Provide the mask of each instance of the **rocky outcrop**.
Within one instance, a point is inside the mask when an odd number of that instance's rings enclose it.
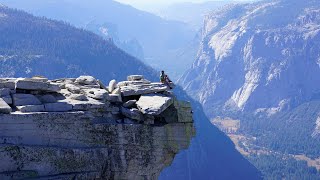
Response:
[[[93,77],[87,76],[82,76],[76,79],[69,78],[53,80],[48,80],[44,78],[14,79],[0,79],[1,95],[10,96],[13,103],[9,104],[0,97],[0,179],[18,179],[33,178],[48,179],[52,178],[61,179],[143,179],[156,179],[162,170],[172,162],[174,157],[179,151],[188,147],[191,139],[195,133],[191,111],[191,107],[188,102],[180,102],[170,93],[156,89],[147,90],[153,94],[147,95],[145,87],[151,84],[141,76],[129,76],[128,80],[133,83],[126,84],[122,82],[116,83],[114,80],[109,84],[113,87],[107,87]],[[143,81],[148,84],[140,84],[143,90],[138,90],[132,95],[124,94],[125,90],[135,86],[135,81]],[[145,97],[170,100],[158,101],[153,104],[144,100]],[[156,113],[146,113],[147,105]],[[146,103],[142,109],[143,102]]]

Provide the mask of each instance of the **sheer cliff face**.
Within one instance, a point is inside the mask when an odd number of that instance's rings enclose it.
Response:
[[[270,1],[244,5],[231,5],[220,11],[211,14],[206,17],[205,24],[203,28],[203,38],[197,59],[190,70],[186,72],[180,82],[190,94],[199,99],[206,109],[211,116],[216,110],[261,112],[269,114],[273,114],[279,111],[293,107],[311,99],[320,92],[319,80],[320,46],[319,40],[320,36],[320,7],[318,1],[283,1]]]
[[[0,115],[1,126],[0,149],[0,179],[41,178],[45,179],[49,178],[68,179],[72,178],[85,179],[101,178],[106,179],[157,179],[162,169],[171,164],[175,155],[180,149],[188,147],[190,139],[193,133],[192,124],[169,124],[162,126],[155,126],[136,124],[110,124],[104,123],[92,124],[92,118],[81,112],[73,113],[50,113],[30,114]]]

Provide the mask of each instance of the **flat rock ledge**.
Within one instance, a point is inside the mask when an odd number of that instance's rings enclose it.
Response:
[[[21,179],[75,179],[79,180],[96,179],[129,179],[135,180],[146,179],[150,180],[157,179],[164,168],[170,166],[174,159],[176,154],[182,150],[188,148],[195,133],[190,102],[178,101],[174,95],[164,84],[150,82],[141,75],[128,76],[126,81],[118,82],[111,80],[107,86],[102,82],[91,76],[83,76],[76,78],[67,78],[52,80],[43,77],[27,78],[0,78],[0,180]]]
[[[111,123],[120,123],[127,122],[139,124],[149,124],[164,123],[162,115],[168,108],[173,107],[177,112],[171,110],[176,118],[177,122],[193,122],[191,112],[191,108],[181,108],[177,107],[175,102],[179,102],[170,90],[168,86],[162,83],[154,82],[144,79],[143,75],[129,75],[126,81],[118,82],[115,80],[111,80],[107,87],[100,81],[91,76],[81,76],[77,78],[66,78],[50,80],[44,77],[22,78],[0,78],[0,114],[11,114],[63,112],[72,112],[83,111],[98,117],[109,118]],[[181,119],[179,114],[187,114],[190,118]],[[180,113],[177,109],[182,109],[186,112]],[[181,104],[188,104],[188,102],[184,102]]]

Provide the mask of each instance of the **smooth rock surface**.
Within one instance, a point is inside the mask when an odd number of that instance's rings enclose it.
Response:
[[[93,98],[93,99],[102,100],[107,99],[109,94],[108,93],[105,89],[87,89],[89,90],[85,90],[87,96]]]
[[[168,108],[173,102],[173,98],[164,96],[165,95],[157,94],[151,94],[149,95],[145,95],[141,96],[137,103],[136,103],[138,108],[143,114],[154,115],[158,115],[160,114]]]
[[[135,85],[147,84],[151,84],[151,82],[145,79],[137,81],[122,81],[117,84],[118,87],[128,86]]]
[[[67,84],[66,83],[65,88],[72,93],[77,94],[79,94],[81,91],[80,87],[77,86],[72,84]]]
[[[11,113],[12,110],[10,106],[1,98],[0,99],[0,113],[8,114]]]
[[[45,95],[41,95],[37,96],[39,100],[43,103],[53,103],[57,102],[57,100],[53,95],[47,94]]]
[[[130,81],[139,81],[144,79],[144,76],[142,75],[131,75],[127,77],[127,80]]]
[[[57,92],[61,90],[59,86],[55,84],[51,84],[48,82],[37,81],[33,79],[17,79],[15,87],[16,89],[33,90],[47,91],[52,92]]]
[[[82,76],[78,77],[75,81],[75,83],[83,85],[97,85],[97,81],[94,77],[90,76]]]
[[[35,105],[40,105],[42,104],[39,99],[35,96],[31,94],[14,94],[12,95],[13,101],[13,105],[16,106]]]
[[[111,80],[109,83],[108,90],[110,93],[115,89],[117,84],[116,80]]]
[[[165,85],[161,83],[153,83],[149,84],[135,85],[129,86],[125,86],[121,88],[121,92],[123,96],[129,96],[138,95],[149,94],[159,92],[163,92],[169,90],[169,88]]]
[[[50,103],[44,104],[45,108],[45,111],[50,112],[64,112],[71,111],[73,107],[72,106],[72,105],[65,102],[59,102],[55,103]]]
[[[45,111],[45,109],[44,105],[29,105],[25,106],[17,106],[17,109],[22,112],[24,113],[35,112],[41,112]]]
[[[68,97],[71,99],[81,101],[86,101],[89,99],[83,94],[73,94]]]
[[[68,104],[72,105],[72,109],[76,111],[86,111],[94,109],[100,109],[98,110],[105,109],[108,107],[109,107],[109,103],[105,102],[101,102],[97,100],[90,98],[89,98],[85,101],[76,100],[72,99],[69,96],[69,98],[61,102],[66,102]]]

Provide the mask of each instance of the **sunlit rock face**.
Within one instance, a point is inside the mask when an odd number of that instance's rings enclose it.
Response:
[[[318,74],[320,73],[319,62],[320,57],[319,52],[320,46],[319,42],[320,34],[320,7],[318,1],[304,1],[300,0],[292,1],[267,1],[244,5],[231,5],[206,17],[205,24],[203,28],[203,37],[198,56],[192,67],[183,77],[180,82],[190,94],[200,100],[204,107],[210,107],[209,114],[213,114],[217,110],[247,111],[271,115],[283,110],[296,106],[311,99],[319,93],[320,87]]]
[[[27,178],[60,179],[157,179],[161,171],[171,164],[176,154],[183,149],[188,148],[191,138],[195,135],[190,103],[178,101],[173,93],[164,88],[160,91],[157,89],[145,91],[138,91],[133,95],[128,96],[121,88],[127,86],[137,86],[132,89],[138,89],[142,86],[141,81],[147,84],[152,87],[152,83],[144,79],[126,81],[117,83],[113,80],[108,88],[91,76],[82,76],[78,78],[70,78],[51,80],[41,77],[13,79],[9,78],[1,79],[0,84],[7,92],[3,91],[5,95],[11,97],[11,104],[1,97],[0,112],[0,179],[23,179]],[[148,96],[152,102],[152,97],[170,99],[170,105],[167,101],[162,104],[158,102],[156,106],[152,106],[153,109],[158,108],[156,115],[141,110],[136,104],[144,105],[139,98],[143,96]]]

